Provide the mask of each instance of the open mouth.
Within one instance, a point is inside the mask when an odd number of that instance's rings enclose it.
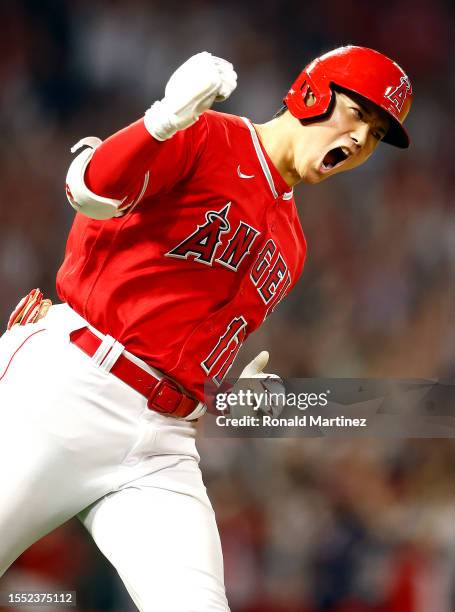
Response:
[[[337,147],[330,150],[324,157],[322,161],[322,170],[329,170],[333,169],[338,166],[343,162],[349,157],[349,153],[341,147]]]

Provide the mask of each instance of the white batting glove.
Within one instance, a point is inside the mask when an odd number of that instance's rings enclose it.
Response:
[[[186,128],[195,123],[203,112],[210,108],[215,101],[222,101],[228,98],[237,86],[237,75],[231,63],[204,51],[191,57],[172,74],[166,86],[164,98],[160,101],[155,102],[145,114],[144,121],[146,128],[155,139],[163,141],[171,137],[178,131]]]
[[[275,417],[280,415],[284,407],[285,388],[282,380],[278,375],[267,373],[263,371],[267,364],[269,359],[269,353],[266,351],[262,351],[243,369],[238,381],[233,387],[232,392],[237,393],[242,389],[244,392],[251,391],[251,403],[247,406],[230,406],[230,415],[234,417],[239,417],[247,415],[254,416],[260,416],[266,414]]]

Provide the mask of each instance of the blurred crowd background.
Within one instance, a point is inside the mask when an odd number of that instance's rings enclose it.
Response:
[[[407,124],[414,142],[407,153],[382,144],[366,167],[318,186],[297,188],[296,196],[309,249],[305,271],[293,294],[246,345],[238,360],[237,372],[260,348],[271,350],[271,370],[286,376],[441,378],[455,375],[455,211],[454,207],[455,47],[455,8],[449,0],[341,1],[245,0],[173,0],[18,0],[0,3],[0,319],[4,321],[21,296],[37,285],[56,299],[54,282],[73,215],[64,195],[64,179],[73,143],[90,134],[103,138],[140,116],[155,99],[161,98],[168,77],[188,56],[203,49],[233,61],[240,77],[237,91],[220,110],[248,116],[260,124],[278,109],[285,91],[304,64],[315,56],[341,44],[353,43],[373,47],[395,58],[411,74],[416,98]],[[455,610],[455,444],[450,440],[207,439],[201,434],[199,442],[204,477],[217,514],[224,548],[227,587],[232,612],[449,612]],[[7,573],[1,588],[77,589],[80,612],[120,612],[134,609],[117,577],[75,520],[30,548]]]

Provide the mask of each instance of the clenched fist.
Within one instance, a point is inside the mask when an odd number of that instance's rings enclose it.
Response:
[[[178,131],[186,128],[196,122],[201,114],[212,106],[215,101],[222,101],[229,97],[236,87],[237,81],[237,75],[231,63],[206,52],[201,52],[191,57],[175,71],[168,81],[163,99],[154,103],[146,112],[144,121],[147,129],[155,139],[163,141],[171,137]]]

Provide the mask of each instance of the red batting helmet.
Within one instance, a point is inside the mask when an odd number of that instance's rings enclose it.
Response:
[[[369,48],[354,46],[344,46],[329,52],[314,60],[304,68],[284,98],[284,102],[292,115],[301,120],[314,120],[322,118],[330,112],[335,99],[333,85],[357,93],[382,109],[388,114],[390,125],[383,141],[401,148],[407,148],[409,144],[409,136],[402,124],[408,113],[412,102],[412,87],[408,77],[399,65],[386,56]],[[308,89],[312,91],[316,101],[310,106],[306,106],[305,99]]]

